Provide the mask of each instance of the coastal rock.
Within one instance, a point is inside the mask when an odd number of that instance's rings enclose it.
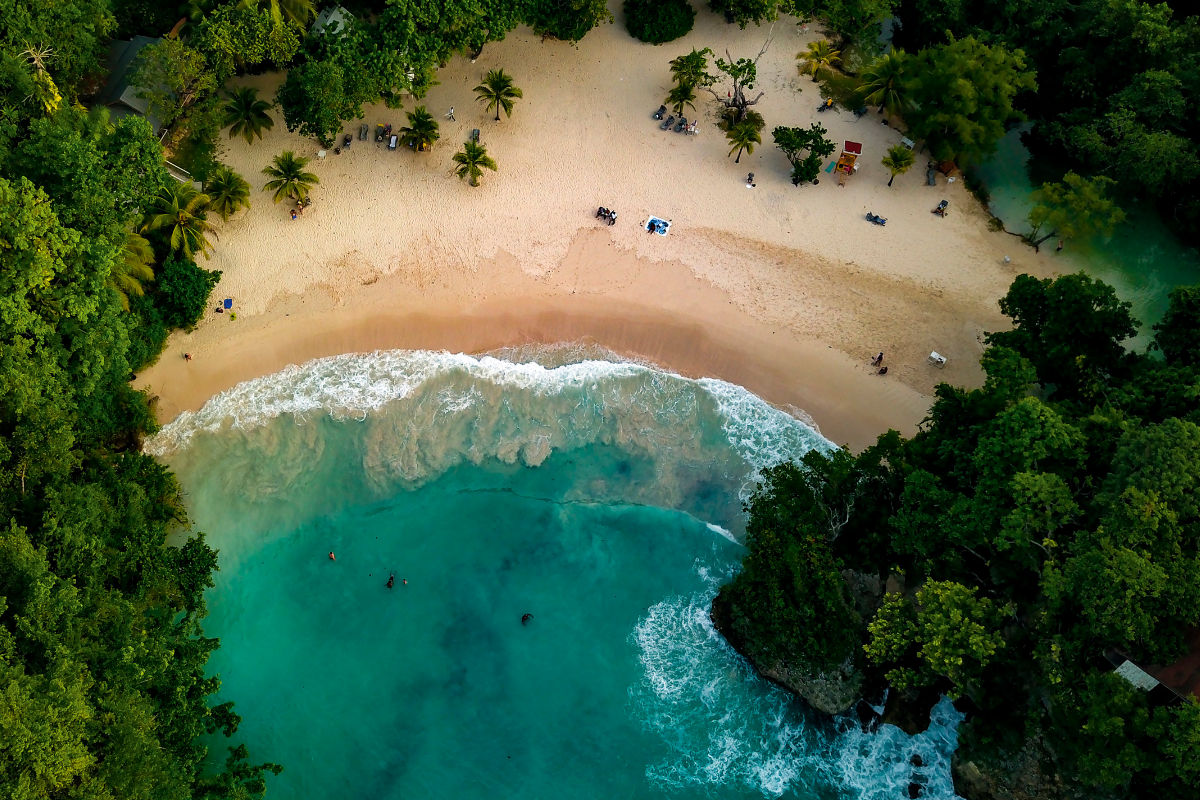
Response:
[[[884,723],[895,725],[910,735],[921,733],[929,727],[932,709],[940,699],[940,695],[937,691],[927,689],[920,691],[889,691],[882,719]]]
[[[861,696],[863,677],[848,660],[834,670],[812,673],[781,662],[765,667],[759,667],[760,674],[796,694],[818,711],[831,715],[841,714],[851,708]]]
[[[1018,753],[983,756],[966,752],[961,748],[953,755],[951,766],[955,793],[966,800],[1087,800],[1095,797],[1077,787],[1068,785],[1056,772],[1051,758],[1039,738],[1027,741]]]

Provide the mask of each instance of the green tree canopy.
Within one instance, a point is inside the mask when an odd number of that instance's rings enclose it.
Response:
[[[912,101],[906,117],[913,138],[926,140],[935,158],[969,164],[981,161],[992,152],[1009,123],[1023,118],[1014,105],[1017,94],[1036,89],[1033,71],[1027,65],[1022,50],[1011,51],[1001,44],[987,45],[971,36],[924,50],[906,59],[905,68],[909,75],[905,90]]]
[[[305,170],[309,159],[296,156],[293,151],[285,151],[274,158],[272,165],[263,169],[263,173],[272,179],[264,185],[264,191],[273,191],[273,202],[277,203],[285,199],[302,202],[307,200],[312,187],[320,182],[318,176]]]
[[[258,98],[256,89],[241,86],[228,94],[228,101],[224,107],[224,115],[223,124],[230,126],[229,138],[240,135],[251,145],[256,137],[261,139],[264,131],[273,128],[274,121],[267,112],[272,104]]]
[[[521,89],[515,86],[512,77],[505,73],[503,69],[489,70],[482,82],[474,88],[478,101],[485,103],[486,109],[490,112],[495,110],[495,121],[499,121],[501,109],[507,117],[511,117],[515,100],[524,97]]]
[[[467,179],[471,186],[477,186],[485,168],[494,171],[498,169],[496,162],[488,155],[485,147],[476,142],[466,141],[463,145],[463,149],[453,155],[453,160],[458,166],[454,169],[454,174],[461,179]]]
[[[1103,176],[1084,178],[1069,171],[1060,183],[1045,183],[1031,196],[1034,204],[1028,215],[1033,229],[1027,239],[1036,245],[1056,236],[1064,238],[1081,238],[1098,234],[1109,236],[1125,218],[1125,214],[1107,194],[1115,181]],[[1050,231],[1042,235],[1042,229],[1048,227]]]
[[[911,168],[915,160],[915,156],[910,148],[898,144],[890,147],[886,152],[881,162],[884,167],[889,170],[890,175],[888,186],[890,187],[896,175],[905,173]]]

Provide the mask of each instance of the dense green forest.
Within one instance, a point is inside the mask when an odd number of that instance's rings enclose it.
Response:
[[[1102,656],[1116,650],[1140,664],[1169,663],[1184,653],[1184,632],[1200,623],[1200,383],[1200,286],[1174,290],[1166,318],[1156,327],[1155,353],[1137,354],[1121,346],[1137,326],[1110,287],[1078,274],[1045,281],[1019,276],[1000,303],[1014,329],[991,334],[982,360],[987,382],[975,391],[941,385],[923,429],[908,441],[890,432],[860,455],[815,453],[769,471],[749,507],[748,552],[743,570],[716,598],[713,615],[720,629],[758,665],[788,664],[809,675],[853,666],[873,686],[890,686],[889,704],[926,712],[940,694],[950,695],[967,714],[957,759],[984,765],[1013,785],[1032,776],[1033,797],[1192,798],[1200,780],[1200,701],[1161,704],[1112,673]],[[873,582],[888,593],[859,591]]]
[[[0,4],[0,516],[0,796],[14,800],[246,799],[262,796],[273,765],[253,763],[246,748],[221,745],[240,722],[230,703],[210,705],[220,681],[205,674],[206,659],[219,643],[203,634],[204,596],[218,560],[201,535],[192,535],[175,476],[139,449],[142,437],[156,428],[146,395],[129,387],[132,374],[158,358],[170,329],[192,327],[205,311],[219,274],[200,265],[216,245],[211,216],[228,217],[248,202],[248,182],[219,163],[221,128],[252,141],[271,122],[253,93],[222,93],[226,80],[239,72],[293,66],[285,93],[316,111],[309,117],[284,104],[287,123],[325,137],[320,120],[352,118],[362,103],[423,90],[440,62],[499,38],[524,20],[546,35],[574,40],[609,16],[598,0],[466,3],[448,8],[407,1],[354,6],[373,21],[353,24],[343,35],[316,39],[305,35],[316,9],[306,0],[158,3],[147,0],[49,0]],[[89,104],[104,83],[108,44],[114,37],[161,36],[174,27],[178,33],[143,49],[133,71],[154,116],[166,126],[161,137],[141,115],[118,116]],[[173,178],[164,157],[164,145],[202,187]]]

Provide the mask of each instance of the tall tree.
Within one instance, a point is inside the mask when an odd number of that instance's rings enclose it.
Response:
[[[737,152],[735,163],[740,163],[740,157],[743,152],[752,154],[756,145],[761,143],[761,131],[764,125],[762,117],[755,112],[749,112],[746,117],[739,122],[732,123],[726,130],[726,138],[731,145],[730,156]]]
[[[213,233],[211,224],[207,222],[207,214],[210,198],[186,183],[172,182],[154,198],[141,231],[162,233],[169,248],[191,258],[196,254],[208,255],[210,248],[207,236]]]
[[[120,261],[114,262],[109,281],[110,286],[116,291],[123,310],[130,311],[129,297],[142,297],[145,293],[144,284],[154,280],[153,266],[155,262],[155,255],[149,241],[131,230],[127,234]]]
[[[272,104],[258,98],[258,90],[250,87],[240,87],[227,94],[228,100],[224,108],[223,124],[230,126],[229,138],[240,135],[251,145],[255,138],[261,138],[264,131],[273,128],[274,122],[268,112]]]
[[[277,91],[276,98],[289,131],[299,131],[302,135],[314,137],[326,147],[332,146],[344,120],[361,116],[362,97],[357,97],[348,85],[346,74],[341,65],[332,60],[311,61],[289,70],[287,78]]]
[[[673,81],[678,85],[686,85],[694,87],[700,87],[711,85],[716,79],[707,72],[708,65],[706,57],[713,53],[708,47],[698,51],[694,47],[690,53],[672,59],[669,64]]]
[[[682,114],[685,107],[691,107],[694,111],[695,107],[694,102],[696,98],[695,88],[689,84],[676,84],[669,93],[666,99],[666,104],[669,105],[675,114]]]
[[[892,49],[874,60],[862,73],[860,89],[864,94],[864,102],[877,105],[880,112],[886,110],[890,114],[901,114],[906,106],[905,73],[906,53],[901,49]]]
[[[608,10],[606,0],[530,0],[525,20],[535,32],[544,37],[550,37],[566,41],[576,42],[582,39],[588,31],[601,24],[613,22],[614,17]]]
[[[177,39],[165,38],[145,47],[138,53],[138,64],[131,78],[131,84],[140,87],[139,96],[147,100],[152,114],[165,126],[169,126],[185,115],[192,106],[217,88],[216,81],[202,54]]]
[[[1107,194],[1108,189],[1116,183],[1111,179],[1101,176],[1087,179],[1069,171],[1060,183],[1045,183],[1031,195],[1034,205],[1029,214],[1029,220],[1033,228],[1026,238],[1029,243],[1036,247],[1048,239],[1057,236],[1064,238],[1081,238],[1097,234],[1108,235],[1125,220],[1125,214]],[[1049,232],[1041,233],[1048,226]]]
[[[484,146],[472,141],[465,141],[462,150],[453,156],[453,161],[460,166],[455,168],[454,174],[461,179],[468,179],[471,186],[478,186],[484,168],[496,171],[498,168],[496,162],[488,155]]]
[[[734,60],[726,50],[727,59],[717,58],[715,67],[731,82],[725,97],[721,97],[718,91],[705,84],[705,86],[717,101],[721,103],[734,122],[740,122],[746,115],[750,106],[757,104],[766,92],[761,91],[752,100],[746,96],[746,91],[754,89],[757,81],[757,63],[768,49],[771,41],[767,38],[755,59],[743,58]]]
[[[817,123],[812,123],[808,129],[779,126],[772,130],[772,136],[776,145],[785,155],[792,167],[792,179],[793,185],[810,182],[818,177],[824,158],[832,154],[835,149],[834,143],[826,138],[827,130]]]
[[[309,159],[296,156],[293,151],[284,151],[273,159],[272,165],[263,169],[263,173],[272,179],[264,185],[264,191],[273,191],[273,201],[278,204],[283,198],[301,202],[307,200],[312,187],[320,183],[319,178],[313,173],[305,171]]]
[[[898,144],[890,147],[883,157],[881,162],[884,167],[889,170],[890,176],[888,186],[892,185],[895,177],[908,171],[915,161],[915,156],[910,148]]]
[[[1026,64],[1024,53],[1020,50],[1009,51],[1003,44],[987,45],[971,36],[925,50],[905,62],[910,77],[905,88],[913,100],[906,118],[913,138],[925,139],[935,158],[968,164],[979,162],[993,151],[1009,123],[1023,118],[1013,105],[1016,95],[1036,88],[1033,71]]]
[[[829,41],[823,39],[807,43],[807,49],[796,54],[796,58],[801,62],[798,66],[800,74],[810,74],[815,84],[821,71],[828,71],[834,68],[841,61],[841,51],[833,48]]]
[[[210,197],[209,208],[220,215],[223,221],[227,221],[229,216],[249,205],[250,186],[247,181],[229,166],[221,165],[203,184],[204,193]]]
[[[400,129],[399,135],[405,142],[420,152],[430,149],[440,136],[438,123],[431,113],[422,105],[407,113],[408,125]]]
[[[504,111],[507,117],[511,117],[515,100],[523,97],[523,91],[514,85],[512,77],[505,73],[503,69],[489,71],[481,84],[477,85],[474,90],[477,96],[477,100],[485,103],[488,111],[495,111],[495,121],[500,121],[500,110]]]

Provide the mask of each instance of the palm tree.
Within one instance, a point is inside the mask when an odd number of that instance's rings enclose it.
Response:
[[[228,94],[228,101],[224,108],[223,125],[230,125],[229,138],[241,134],[250,145],[256,136],[261,138],[264,130],[273,128],[274,121],[267,112],[272,104],[257,98],[258,90],[247,87],[242,87]]]
[[[488,111],[495,109],[496,113],[495,120],[499,122],[501,109],[505,112],[507,117],[511,117],[515,99],[523,97],[522,91],[513,85],[513,79],[501,69],[489,71],[481,84],[474,88],[478,100],[486,102]]]
[[[711,78],[707,73],[707,55],[712,52],[707,48],[698,51],[694,47],[691,53],[673,59],[670,63],[670,70],[674,81],[679,85],[704,86],[713,82]]]
[[[472,141],[465,141],[462,150],[453,156],[453,161],[459,165],[454,172],[460,179],[469,178],[470,186],[478,186],[478,180],[482,173],[482,167],[495,171],[498,169],[495,161],[488,155],[484,146]]]
[[[286,198],[301,201],[307,200],[311,187],[319,183],[318,176],[304,170],[309,160],[305,158],[298,157],[291,151],[285,151],[273,159],[273,165],[263,169],[263,173],[272,178],[264,187],[264,191],[273,191],[273,201],[277,203]]]
[[[125,311],[129,311],[129,296],[144,296],[143,283],[154,279],[153,265],[155,260],[154,252],[148,240],[134,231],[128,231],[123,248],[122,259],[114,264],[108,282],[110,287],[116,291],[122,307]]]
[[[195,189],[190,183],[172,182],[155,196],[141,232],[163,231],[172,250],[181,251],[188,259],[199,253],[208,257],[209,244],[206,236],[212,232],[211,224],[207,222],[206,211],[211,198]]]
[[[250,187],[248,182],[227,165],[221,165],[204,184],[204,191],[210,198],[210,209],[219,214],[224,222],[228,217],[249,204]]]
[[[864,93],[864,101],[871,104],[878,104],[878,109],[881,113],[886,108],[889,114],[899,113],[907,103],[904,93],[903,82],[903,72],[907,57],[903,49],[894,49],[876,59],[863,71],[860,91]]]
[[[915,160],[915,156],[911,150],[903,145],[897,144],[889,148],[882,160],[882,165],[890,171],[891,176],[887,185],[891,187],[896,175],[905,173],[911,168]]]
[[[302,28],[306,28],[307,22],[316,17],[315,4],[312,0],[265,0],[268,4],[272,19],[278,24],[285,20],[294,23]],[[242,0],[242,7],[255,8],[262,4],[263,0]]]
[[[813,82],[817,81],[819,71],[830,69],[840,61],[840,51],[834,49],[826,39],[808,43],[807,50],[797,54],[796,58],[803,62],[799,67],[800,74],[812,74]]]
[[[400,137],[421,152],[430,149],[440,136],[438,122],[427,110],[424,106],[417,106],[413,111],[407,113],[408,126],[400,128]]]
[[[740,157],[743,151],[752,154],[755,145],[761,143],[760,126],[749,120],[743,120],[742,122],[732,125],[726,133],[727,139],[732,145],[729,155],[733,155],[737,151],[736,163],[740,163]]]
[[[682,114],[684,107],[687,106],[695,109],[694,102],[696,95],[695,91],[692,85],[687,83],[681,83],[673,87],[666,100],[673,110],[675,114]]]

